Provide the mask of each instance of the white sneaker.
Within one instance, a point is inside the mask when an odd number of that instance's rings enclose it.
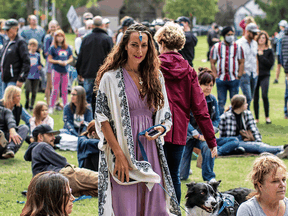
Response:
[[[51,106],[48,110],[48,114],[53,114],[53,108]]]
[[[208,181],[207,182],[208,184],[217,182],[218,181],[214,178],[213,178]]]

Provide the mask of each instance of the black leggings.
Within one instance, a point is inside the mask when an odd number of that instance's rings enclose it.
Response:
[[[257,84],[255,88],[254,97],[254,108],[255,118],[258,119],[259,119],[259,89],[261,85],[263,103],[264,103],[265,116],[266,118],[269,117],[269,106],[268,93],[270,76],[259,76],[258,79]]]

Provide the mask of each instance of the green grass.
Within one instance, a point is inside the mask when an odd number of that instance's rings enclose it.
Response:
[[[21,195],[21,191],[26,190],[32,177],[31,168],[31,163],[24,161],[23,156],[28,146],[25,142],[13,160],[0,160],[0,215],[6,216],[11,215],[19,215],[24,205],[22,204],[17,204],[17,201],[26,201],[26,198]],[[264,112],[262,99],[260,99],[260,121],[258,127],[263,137],[263,141],[272,145],[281,145],[286,144],[288,127],[287,120],[284,119],[283,107],[284,105],[284,95],[285,87],[283,70],[281,73],[279,83],[276,85],[272,84],[275,77],[275,68],[271,73],[270,87],[269,91],[270,109],[270,116],[272,121],[272,125],[266,125],[265,122]],[[247,177],[255,157],[239,158],[219,158],[215,160],[215,166],[214,170],[216,174],[216,178],[222,180],[220,187],[220,191],[228,190],[235,187],[243,187],[254,188]],[[93,199],[75,202],[73,210],[72,216],[98,215],[98,198],[91,198]],[[196,53],[194,61],[194,66],[196,69],[201,66],[211,67],[209,63],[203,63],[201,59],[205,59],[208,47],[205,37],[198,37],[199,41],[196,47]],[[193,172],[188,181],[182,181],[182,196],[181,205],[184,206],[185,200],[184,198],[187,190],[185,184],[191,181],[202,182],[201,169],[196,168],[196,161],[192,159],[191,166]],[[56,151],[60,154],[66,157],[69,163],[78,165],[76,152]],[[55,122],[55,129],[59,129],[63,127],[62,112],[55,112],[52,116]],[[74,35],[67,35],[67,40],[70,45],[74,45]],[[36,101],[44,100],[44,93],[38,93]],[[25,102],[24,92],[22,92],[22,97],[21,101],[23,105]],[[216,86],[212,93],[216,96]],[[225,105],[229,106],[229,99]],[[288,165],[288,160],[285,160],[285,164]],[[251,108],[253,111],[253,103]]]

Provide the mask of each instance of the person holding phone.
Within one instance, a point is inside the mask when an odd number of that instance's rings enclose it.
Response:
[[[152,36],[148,28],[141,24],[132,24],[124,33],[120,44],[115,46],[97,73],[96,84],[97,91],[96,106],[96,131],[100,139],[98,146],[100,150],[99,163],[99,215],[134,215],[139,212],[144,215],[177,215],[181,214],[179,207],[165,192],[158,183],[159,183],[176,199],[175,193],[165,156],[163,146],[164,126],[169,132],[172,122],[163,76],[159,69],[160,63],[158,59]],[[148,161],[144,161],[137,139],[138,133],[158,124],[164,125],[153,128],[162,134],[152,137],[147,133],[139,138],[147,154]]]

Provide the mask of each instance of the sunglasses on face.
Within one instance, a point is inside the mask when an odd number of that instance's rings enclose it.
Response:
[[[84,18],[84,20],[92,20],[94,18],[89,17],[88,18]]]

